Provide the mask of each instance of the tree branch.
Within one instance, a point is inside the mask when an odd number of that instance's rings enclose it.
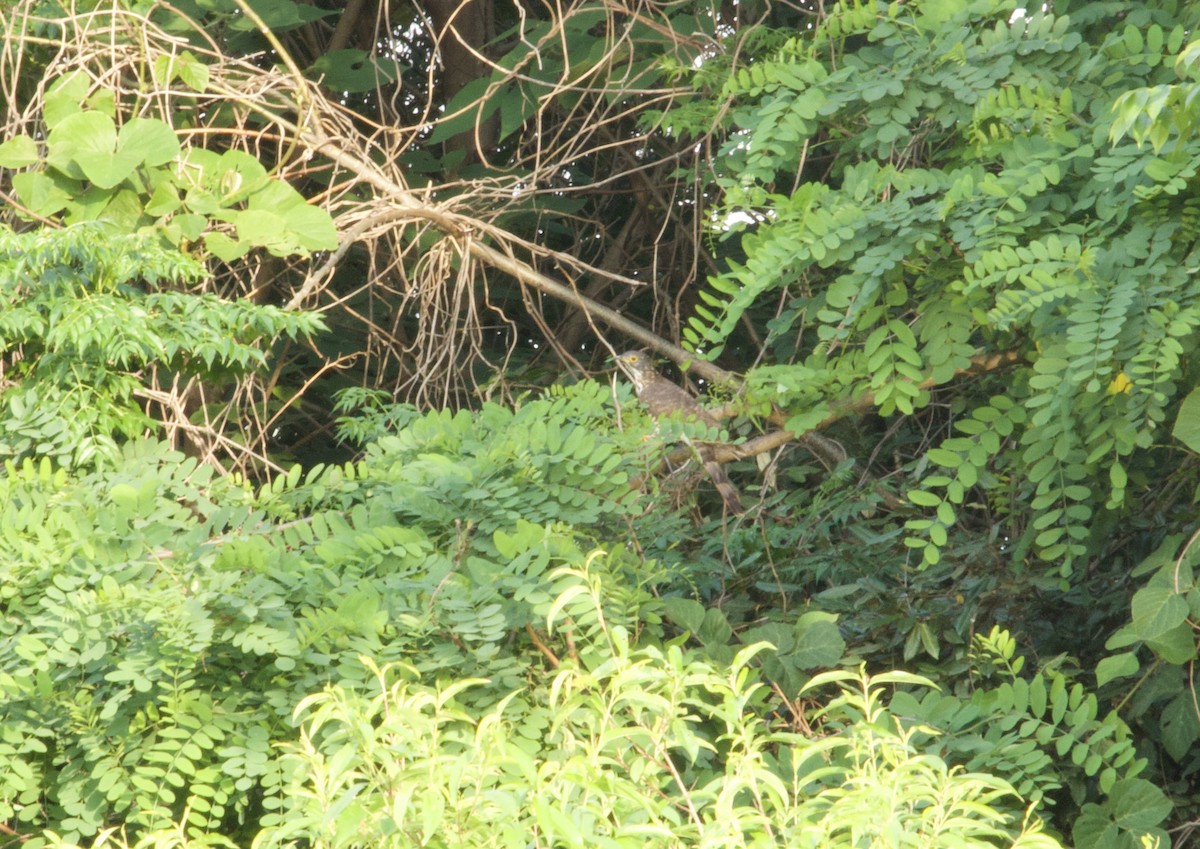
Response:
[[[846,457],[845,451],[835,442],[817,433],[844,418],[867,411],[875,404],[875,393],[868,392],[856,398],[831,404],[831,413],[811,430],[799,435],[785,429],[789,417],[783,410],[775,409],[767,420],[781,429],[751,439],[741,444],[726,444],[715,446],[715,460],[725,463],[765,453],[793,441],[799,441],[824,462],[838,463]],[[978,354],[971,358],[971,365],[956,371],[955,377],[973,376],[994,371],[1019,361],[1022,355],[1015,350],[994,354]],[[928,390],[939,384],[930,377],[919,384],[919,389]]]
[[[511,276],[523,284],[580,309],[589,320],[598,320],[714,383],[735,386],[741,383],[735,374],[706,361],[638,325],[616,311],[587,297],[576,289],[544,274],[515,256],[511,250],[503,251],[483,241],[478,235],[493,235],[500,243],[511,243],[511,237],[483,223],[425,203],[404,185],[391,179],[372,163],[346,151],[340,143],[327,137],[317,128],[297,127],[296,131],[305,144],[368,182],[397,207],[386,216],[393,219],[417,218],[427,220],[448,236],[456,239],[464,253]],[[765,435],[740,446],[725,446],[730,453],[722,452],[724,462],[768,451],[794,440],[803,440],[803,436],[786,430]],[[869,392],[858,397],[831,405],[831,413],[812,430],[819,431],[843,418],[869,409],[874,405],[875,395]],[[957,372],[957,376],[993,371],[1017,361],[1021,355],[1014,351],[993,354],[976,354],[970,366]],[[340,249],[331,260],[309,279],[288,305],[297,305],[312,293],[344,249]],[[831,446],[807,440],[809,446],[818,457],[832,458]],[[789,416],[776,409],[768,419],[784,429]],[[931,377],[919,385],[923,390],[932,388],[938,384]]]
[[[856,398],[831,405],[833,411],[811,430],[798,434],[786,429],[788,415],[777,408],[767,419],[779,429],[750,439],[742,443],[714,443],[709,445],[712,460],[722,464],[763,454],[793,442],[798,442],[826,466],[832,468],[846,459],[848,455],[839,443],[817,432],[846,417],[867,411],[874,405],[875,393],[868,392]],[[1022,355],[1015,350],[993,354],[978,354],[971,358],[970,366],[956,371],[955,377],[971,376],[995,371],[1019,361]],[[894,510],[904,506],[905,502],[883,488],[876,482],[876,490],[887,507]],[[690,457],[691,449],[686,446],[669,454],[666,458],[669,463],[682,463]],[[931,389],[938,385],[934,379],[930,378],[918,384],[921,389]]]
[[[457,239],[462,250],[474,258],[513,277],[523,284],[580,309],[590,319],[597,320],[671,359],[709,381],[722,384],[737,384],[736,376],[649,331],[617,312],[585,296],[575,289],[538,271],[531,265],[518,259],[511,251],[504,252],[476,237],[477,233],[487,234],[491,229],[482,223],[430,205],[421,201],[406,187],[392,180],[372,164],[346,151],[337,141],[329,139],[317,129],[295,128],[304,142],[314,150],[353,172],[378,190],[397,207],[394,212],[395,219],[416,218],[427,220],[447,235]],[[314,292],[328,268],[328,264],[311,277],[289,302],[289,306],[297,305]],[[505,234],[495,231],[490,234],[502,238]]]

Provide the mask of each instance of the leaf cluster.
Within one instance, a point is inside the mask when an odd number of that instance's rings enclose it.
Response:
[[[766,349],[779,357],[760,378],[750,375],[751,399],[788,410],[790,428],[799,432],[833,416],[840,405],[867,398],[880,416],[923,416],[936,397],[954,398],[957,432],[926,443],[922,457],[905,472],[919,479],[909,495],[922,514],[908,523],[908,545],[933,565],[970,509],[1020,479],[1020,501],[992,502],[1012,525],[1019,544],[1066,578],[1104,543],[1096,518],[1134,510],[1147,479],[1147,451],[1178,400],[1198,327],[1197,289],[1186,269],[1194,259],[1196,230],[1186,209],[1200,151],[1194,138],[1181,136],[1157,156],[1130,143],[1108,145],[1117,95],[1161,79],[1194,22],[1190,12],[1148,5],[1129,8],[1123,25],[1105,36],[1083,12],[1014,14],[1008,4],[963,2],[937,5],[841,4],[811,30],[728,67],[715,104],[728,104],[725,146],[715,161],[729,232],[745,231],[725,273],[714,275],[685,335],[698,349],[740,344],[739,325],[764,321],[764,304],[781,299],[786,305],[766,322]],[[993,356],[1010,365],[1001,396],[956,387],[953,382]]]
[[[481,717],[461,709],[459,697],[480,682],[464,681],[438,689],[420,686],[409,668],[380,669],[375,693],[355,694],[336,688],[308,699],[297,708],[305,733],[288,757],[297,763],[293,818],[262,835],[260,845],[273,846],[308,837],[336,847],[434,845],[511,846],[602,843],[613,846],[763,846],[801,843],[840,848],[888,840],[901,831],[911,846],[1058,846],[1036,823],[1002,810],[1013,789],[988,775],[955,771],[935,756],[917,754],[910,746],[911,734],[891,726],[880,686],[909,676],[826,676],[812,682],[851,681],[824,714],[828,733],[818,739],[772,730],[746,707],[756,689],[746,663],[761,646],[746,648],[727,666],[698,660],[677,649],[635,648],[624,629],[613,628],[606,660],[593,668],[565,667],[536,698],[548,708],[542,746],[521,738],[520,704],[535,694],[521,691]]]
[[[45,459],[9,465],[0,482],[0,557],[3,573],[2,672],[0,818],[32,831],[49,828],[72,839],[88,838],[119,822],[132,834],[183,823],[191,830],[249,834],[281,808],[288,773],[272,742],[293,737],[289,714],[304,696],[332,682],[358,690],[371,678],[358,657],[412,664],[429,683],[485,676],[491,682],[475,694],[482,707],[521,686],[548,658],[591,657],[589,646],[614,627],[659,633],[647,580],[622,551],[586,556],[586,538],[569,523],[600,526],[625,514],[631,493],[612,441],[566,419],[560,408],[580,404],[579,397],[533,404],[517,413],[493,405],[479,417],[430,414],[372,445],[362,463],[286,474],[256,492],[156,443],[128,442],[105,468],[71,473]],[[537,633],[553,610],[559,618],[554,635]],[[586,396],[598,406],[599,390],[592,385]]]
[[[1185,781],[1200,769],[1196,743],[1200,740],[1200,715],[1196,710],[1195,685],[1191,674],[1200,644],[1196,624],[1200,601],[1194,574],[1196,553],[1194,537],[1185,541],[1181,535],[1171,535],[1133,571],[1141,584],[1129,603],[1127,623],[1106,641],[1108,653],[1096,666],[1097,684],[1115,697],[1147,737],[1155,741]]]
[[[87,222],[56,230],[15,233],[0,225],[0,352],[5,364],[5,383],[0,386],[4,425],[0,457],[17,458],[37,455],[73,463],[93,463],[115,456],[120,442],[156,426],[141,407],[154,376],[167,383],[171,377],[216,379],[249,373],[265,365],[275,340],[308,336],[324,326],[318,316],[187,292],[187,288],[204,275],[201,264],[162,244],[152,236],[136,236],[103,222]]]
[[[0,482],[0,604],[5,612],[0,629],[0,815],[40,845],[54,833],[68,841],[92,840],[118,825],[131,843],[173,835],[202,843],[220,835],[272,845],[306,837],[343,845],[401,845],[454,833],[456,845],[507,845],[536,832],[544,842],[590,837],[682,844],[760,845],[770,834],[815,835],[835,846],[893,822],[907,823],[932,848],[952,834],[1005,844],[1056,846],[1027,820],[1008,783],[982,773],[964,774],[915,746],[913,732],[883,721],[878,684],[867,680],[821,715],[833,735],[806,739],[773,724],[770,694],[814,685],[805,671],[837,662],[845,646],[831,616],[814,611],[734,636],[724,616],[683,598],[655,598],[671,577],[620,546],[593,547],[629,519],[637,498],[625,470],[628,435],[594,426],[608,398],[596,384],[581,384],[515,410],[489,405],[477,416],[429,413],[370,443],[361,463],[291,472],[256,491],[155,443],[132,441],[106,469],[68,471],[45,460],[9,465]],[[872,825],[861,818],[861,805],[882,787],[904,788],[892,812]]]
[[[214,152],[198,146],[182,147],[174,126],[159,118],[123,117],[137,108],[117,103],[109,89],[93,91],[87,75],[76,72],[50,82],[43,101],[42,124],[34,134],[15,135],[0,145],[0,168],[21,169],[10,178],[24,216],[67,223],[102,220],[111,222],[122,232],[152,231],[170,245],[185,249],[200,243],[206,252],[229,263],[256,247],[280,257],[336,248],[337,238],[329,213],[310,204],[290,185],[270,175],[257,159],[239,150]],[[156,62],[152,69],[167,85],[177,76],[194,85],[201,94],[208,81],[207,67],[188,53]]]

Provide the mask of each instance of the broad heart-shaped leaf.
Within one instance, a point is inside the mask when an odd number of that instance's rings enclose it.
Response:
[[[44,173],[32,172],[15,174],[12,179],[13,187],[22,204],[33,213],[43,216],[50,216],[64,209],[72,201],[72,195],[59,186],[59,181]],[[63,182],[71,182],[63,178]]]
[[[1164,660],[1172,664],[1181,665],[1190,661],[1196,657],[1197,651],[1195,634],[1187,623],[1182,623],[1155,638],[1145,640],[1146,645]]]
[[[782,622],[770,622],[760,626],[748,629],[739,634],[739,638],[743,643],[751,645],[765,643],[774,647],[776,651],[764,653],[761,657],[763,674],[770,680],[779,684],[785,692],[794,692],[801,686],[806,677],[790,653],[795,646],[795,634],[792,626]]]
[[[1193,452],[1200,453],[1200,388],[1196,388],[1189,393],[1180,406],[1172,434]]]
[[[783,623],[771,622],[761,626],[745,630],[739,635],[742,642],[749,644],[761,642],[769,643],[781,654],[785,654],[791,650],[795,644],[795,635],[790,627]]]
[[[67,116],[50,132],[47,142],[47,161],[52,167],[73,178],[84,177],[102,189],[112,188],[130,175],[139,163],[136,151],[122,151],[117,149],[117,132],[113,120],[101,112],[88,111]]]
[[[158,166],[171,161],[179,155],[181,148],[173,130],[165,122],[155,119],[133,118],[121,127],[118,137],[118,154],[136,159],[136,165]]]
[[[1072,829],[1072,836],[1076,849],[1130,849],[1143,845],[1140,839],[1143,835],[1160,838],[1160,845],[1169,845],[1169,840],[1158,826],[1171,812],[1173,805],[1163,792],[1149,782],[1141,779],[1126,779],[1115,783],[1108,795],[1108,800],[1105,805],[1086,804]]]
[[[1114,819],[1121,828],[1136,834],[1144,833],[1160,824],[1171,812],[1173,805],[1169,798],[1157,787],[1149,781],[1138,779],[1128,779],[1117,782],[1108,796],[1112,800],[1111,811]]]
[[[235,241],[222,233],[213,232],[205,235],[204,242],[206,249],[219,259],[226,262],[230,262],[243,256],[250,250],[251,245],[242,241]]]
[[[207,87],[209,80],[209,67],[201,62],[188,50],[176,55],[161,55],[155,59],[152,70],[156,81],[161,85],[167,85],[177,77],[195,91],[202,93]]]
[[[336,229],[330,216],[325,210],[307,203],[302,195],[285,182],[277,180],[269,180],[266,185],[251,194],[248,199],[248,210],[242,215],[252,215],[261,212],[283,219],[281,229],[275,233],[277,247],[282,249],[286,243],[287,252],[306,252],[316,250],[333,250],[338,244]]]
[[[795,625],[795,646],[790,656],[793,663],[803,669],[809,669],[833,666],[840,660],[845,649],[845,643],[836,624],[837,615],[816,611],[809,611],[800,616]]]
[[[144,214],[143,199],[141,194],[128,188],[121,188],[114,192],[108,192],[112,195],[97,217],[118,224],[123,230],[132,231],[136,229]],[[93,188],[92,191],[100,192],[101,190]]]
[[[48,128],[52,130],[66,117],[81,112],[81,103],[87,96],[90,86],[90,78],[82,71],[75,71],[68,75],[57,79],[50,85],[46,94],[43,118]]]
[[[27,166],[39,160],[36,142],[31,137],[23,135],[17,135],[0,144],[0,167],[13,169]]]
[[[1200,736],[1200,719],[1197,715],[1190,690],[1186,688],[1177,695],[1162,712],[1161,723],[1164,745],[1171,757],[1181,763]]]
[[[285,219],[277,214],[261,210],[247,210],[236,214],[233,219],[240,241],[265,247],[274,255],[284,255],[291,252],[294,246],[294,241],[288,232]]]
[[[338,235],[331,217],[325,210],[306,203],[306,204],[286,210],[285,217],[289,228],[295,236],[296,243],[305,251],[326,250],[335,250],[338,246]]]
[[[277,184],[299,197],[298,193],[288,185],[280,181],[268,179],[265,167],[256,159],[243,151],[231,150],[222,154],[214,164],[204,164],[206,184],[219,193],[223,204],[234,202],[249,197],[251,207],[255,206],[253,198],[255,194]],[[274,204],[268,201],[261,208],[273,209]]]
[[[199,241],[201,236],[208,224],[208,220],[204,216],[186,214],[172,216],[160,225],[162,231],[172,243],[177,245]]]
[[[77,156],[81,150],[98,149],[105,150],[110,158],[115,150],[116,138],[116,128],[111,118],[99,112],[75,112],[64,117],[48,134],[46,161],[50,167],[74,179],[83,179],[85,175],[77,161]]]
[[[114,199],[115,193],[110,189],[103,189],[93,185],[73,196],[67,209],[65,219],[68,224],[73,224],[86,221],[93,221],[109,217],[106,213],[107,208]]]
[[[1102,686],[1112,680],[1133,675],[1139,671],[1140,667],[1134,652],[1123,652],[1101,659],[1097,665],[1096,669],[1097,687]]]
[[[707,608],[692,599],[676,598],[664,599],[665,612],[669,620],[684,628],[710,651],[726,645],[732,635],[732,630],[722,612],[715,608]]]
[[[1188,614],[1188,606],[1184,598],[1167,587],[1157,586],[1147,586],[1137,592],[1132,600],[1132,622],[1136,635],[1143,640],[1157,639],[1184,622]]]
[[[207,89],[210,77],[208,65],[201,61],[196,59],[190,51],[183,51],[180,57],[181,63],[179,70],[179,78],[194,91],[202,93]]]
[[[700,640],[708,647],[713,648],[726,645],[732,636],[732,629],[723,613],[715,607],[711,607],[706,610],[703,622],[697,635]]]
[[[1105,810],[1096,804],[1086,804],[1072,827],[1072,840],[1076,849],[1135,849],[1139,844],[1129,842],[1126,836],[1122,834],[1116,824],[1105,814]]]
[[[306,201],[304,197],[287,183],[279,180],[270,180],[254,190],[247,200],[248,209],[260,209],[279,213],[297,206],[305,205]]]
[[[1132,577],[1139,577],[1157,571],[1170,564],[1173,572],[1175,558],[1181,544],[1185,538],[1185,534],[1171,534],[1166,536],[1157,549],[1136,566],[1130,573]]]
[[[155,185],[150,199],[145,208],[146,214],[157,217],[168,215],[179,209],[181,202],[175,186],[169,180],[164,180]]]
[[[361,50],[353,49],[331,51],[318,58],[308,69],[309,75],[321,79],[322,84],[331,90],[350,93],[374,90],[377,86],[395,81],[403,71],[403,66],[391,60],[381,60]]]
[[[693,599],[677,597],[670,597],[663,600],[664,611],[668,619],[677,625],[695,635],[699,632],[704,620],[705,609],[703,605]]]

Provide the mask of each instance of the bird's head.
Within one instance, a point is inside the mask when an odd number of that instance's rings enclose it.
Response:
[[[634,384],[639,391],[644,384],[648,375],[654,371],[650,356],[645,350],[636,350],[623,353],[616,358],[616,363]]]

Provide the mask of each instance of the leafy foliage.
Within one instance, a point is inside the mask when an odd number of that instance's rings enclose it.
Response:
[[[557,673],[548,689],[549,726],[539,744],[531,745],[514,713],[527,693],[516,694],[479,719],[460,709],[456,696],[478,682],[464,681],[437,690],[416,685],[411,669],[379,669],[378,694],[355,694],[335,687],[300,704],[304,738],[293,752],[297,814],[285,828],[268,829],[260,845],[286,845],[287,840],[314,836],[328,846],[406,846],[424,843],[508,846],[603,843],[615,846],[752,846],[809,844],[840,848],[890,840],[899,832],[914,846],[1059,846],[1037,826],[996,808],[1013,789],[990,776],[953,771],[935,757],[915,754],[908,733],[891,727],[880,687],[908,676],[863,677],[831,703],[824,716],[829,734],[817,739],[771,729],[746,706],[755,699],[746,663],[760,647],[744,649],[727,668],[697,660],[678,650],[634,649],[624,628],[610,630],[608,659],[588,671],[572,665]],[[850,678],[838,675],[814,680],[813,685]]]
[[[243,256],[254,247],[262,247],[279,257],[335,248],[337,241],[332,221],[325,211],[309,205],[293,187],[269,175],[260,161],[237,149],[219,153],[200,148],[182,149],[173,127],[161,119],[134,117],[117,126],[118,108],[110,91],[93,92],[87,75],[77,72],[53,81],[44,97],[44,150],[31,135],[15,135],[0,145],[0,168],[23,169],[11,177],[23,213],[43,219],[60,217],[66,224],[98,220],[112,221],[124,233],[145,229],[160,233],[164,241],[181,248],[201,242],[207,252],[227,262]],[[203,92],[208,76],[207,67],[188,54],[153,64],[154,75],[181,78]]]
[[[133,839],[185,827],[192,835],[256,833],[271,845],[308,835],[347,845],[391,839],[401,845],[451,828],[467,845],[487,833],[507,844],[533,829],[551,841],[589,835],[684,845],[717,839],[755,845],[765,832],[819,834],[833,845],[908,821],[928,846],[943,846],[941,832],[1050,846],[1005,798],[1014,788],[994,775],[1011,775],[1032,799],[1059,785],[1065,772],[1033,743],[1081,751],[1079,776],[1100,775],[1101,789],[1141,787],[1127,732],[1117,718],[1097,719],[1095,699],[1053,675],[1020,681],[1011,641],[993,634],[996,655],[1015,674],[1011,682],[970,699],[896,694],[891,711],[907,724],[891,729],[875,688],[885,681],[920,685],[918,678],[883,676],[797,723],[821,722],[835,735],[809,739],[769,726],[768,696],[848,679],[803,673],[838,661],[845,646],[830,615],[811,610],[735,635],[722,614],[682,598],[656,599],[650,591],[672,576],[621,550],[592,551],[585,531],[627,517],[636,497],[612,451],[626,435],[595,429],[592,417],[605,397],[595,383],[517,409],[486,407],[478,417],[432,413],[371,444],[362,463],[287,474],[255,493],[157,444],[130,443],[112,470],[71,474],[45,461],[10,467],[3,484],[4,634],[3,813],[10,821],[79,841],[119,821]],[[903,790],[894,809],[862,817],[885,786]],[[695,648],[663,647],[665,621],[678,624]],[[943,760],[930,754],[928,734],[940,726]],[[305,727],[299,738],[289,716],[296,705]],[[1090,802],[1101,819],[1113,808]]]
[[[332,10],[289,0],[100,8],[75,15],[28,1],[6,20],[0,190],[7,199],[0,239],[1,338],[0,626],[0,832],[29,845],[795,844],[1057,845],[1037,819],[1081,849],[1160,847],[1194,820],[1197,739],[1193,494],[1197,478],[1196,450],[1196,266],[1195,9],[1180,3],[1057,3],[1031,12],[1002,2],[687,3],[513,7],[473,0],[447,21],[442,3],[424,4],[427,21],[382,0]],[[747,373],[743,392],[716,389],[731,416],[717,446],[753,508],[730,517],[671,444],[718,435],[645,418],[621,386],[543,387],[619,348],[599,321],[644,339],[648,329]],[[768,421],[806,439],[743,437]],[[265,305],[318,304],[325,321]],[[140,437],[173,437],[194,459]],[[233,455],[243,476],[217,471]]]
[[[1110,653],[1098,662],[1096,672],[1098,685],[1113,696],[1148,738],[1162,748],[1163,756],[1176,765],[1183,776],[1194,775],[1200,767],[1196,744],[1200,737],[1200,717],[1195,708],[1195,684],[1191,673],[1197,654],[1196,611],[1200,601],[1194,581],[1195,536],[1181,546],[1182,536],[1171,535],[1137,567],[1133,576],[1146,581],[1131,597],[1127,624],[1110,637],[1106,645]],[[1087,827],[1094,830],[1111,827],[1105,819],[1091,816]]]
[[[755,844],[765,828],[850,841],[868,827],[855,813],[873,790],[846,795],[855,773],[907,789],[894,818],[942,807],[957,833],[1055,845],[1022,830],[1020,810],[998,803],[1013,790],[999,779],[958,773],[913,749],[913,732],[886,730],[873,683],[829,708],[825,723],[848,722],[845,736],[811,741],[767,726],[761,673],[799,690],[809,682],[795,671],[836,662],[844,646],[829,616],[806,612],[787,633],[777,627],[742,633],[740,642],[776,638],[781,651],[763,654],[764,643],[730,651],[731,630],[691,621],[703,612],[686,600],[658,601],[648,590],[669,576],[627,553],[591,551],[584,531],[628,515],[634,495],[612,452],[623,433],[598,431],[591,420],[605,397],[595,383],[518,409],[485,408],[480,416],[429,414],[372,443],[362,463],[288,474],[256,493],[153,443],[129,443],[112,469],[71,474],[45,460],[11,467],[2,482],[3,644],[3,815],[26,830],[50,828],[68,840],[90,838],[117,821],[132,839],[184,827],[192,836],[245,834],[283,843],[305,833],[349,845],[383,839],[405,842],[436,833],[525,835],[531,826],[551,840],[591,834],[683,845],[717,838]],[[694,631],[697,649],[662,648],[664,616]],[[921,816],[923,845],[940,846],[939,825]],[[298,738],[289,716],[296,705],[304,729]],[[278,741],[292,741],[291,755],[279,756]],[[584,768],[612,759],[610,773]],[[360,793],[364,773],[378,793]],[[563,818],[563,798],[578,814]],[[342,807],[343,791],[360,799]],[[750,783],[764,792],[743,798]]]
[[[1174,68],[1181,81],[1176,83],[1155,85],[1122,93],[1114,105],[1115,119],[1109,133],[1111,140],[1116,142],[1128,134],[1140,144],[1149,141],[1156,153],[1179,139],[1193,135],[1197,124],[1196,100],[1197,88],[1197,72],[1200,68],[1200,42],[1192,41],[1176,58]],[[1151,27],[1144,35],[1138,30],[1126,30],[1125,45],[1132,53],[1145,49],[1151,56],[1161,51],[1163,39],[1168,37],[1167,52],[1174,53],[1179,50],[1180,34],[1173,30],[1166,37],[1161,27]]]
[[[1015,653],[1015,642],[1009,633],[994,628],[987,637],[976,637],[978,672],[990,679],[997,671],[1002,680],[981,685],[966,699],[950,694],[928,693],[918,700],[915,693],[898,693],[891,705],[897,713],[942,733],[938,741],[951,760],[963,759],[968,769],[985,769],[1008,776],[1022,795],[1054,804],[1054,791],[1065,786],[1074,805],[1083,807],[1073,820],[1075,843],[1080,846],[1140,846],[1146,841],[1168,841],[1161,825],[1172,805],[1159,788],[1139,776],[1146,770],[1147,760],[1137,757],[1131,730],[1114,710],[1101,717],[1097,697],[1060,670],[1047,667],[1026,678],[1020,675],[1025,659]],[[1144,816],[1128,821],[1123,814],[1134,796],[1147,802]],[[1105,797],[1102,801],[1089,801],[1097,787]]]
[[[6,368],[0,391],[3,418],[0,457],[18,458],[36,455],[71,463],[94,463],[115,457],[118,442],[155,427],[142,408],[153,373],[168,384],[170,376],[215,378],[249,372],[266,364],[270,345],[278,338],[296,338],[321,329],[320,317],[241,302],[222,301],[211,295],[194,295],[181,290],[204,273],[200,263],[149,238],[121,232],[113,224],[81,223],[61,230],[15,233],[0,226],[0,353]]]
[[[1104,38],[1089,28],[1090,14],[1013,13],[1010,4],[963,3],[927,5],[842,4],[814,29],[728,70],[719,97],[734,104],[720,175],[727,213],[759,220],[741,240],[745,258],[710,280],[711,290],[687,332],[694,345],[723,346],[746,315],[777,292],[789,293],[787,309],[770,323],[769,348],[791,349],[798,333],[812,353],[752,384],[770,401],[792,411],[789,427],[801,432],[837,410],[839,402],[865,395],[882,415],[913,414],[931,404],[931,390],[995,357],[1012,368],[1003,396],[959,396],[957,430],[924,453],[929,469],[910,496],[925,514],[909,522],[909,544],[933,565],[977,493],[994,493],[1011,475],[1021,478],[1020,550],[1032,550],[1066,577],[1099,542],[1091,535],[1097,512],[1130,509],[1129,467],[1150,444],[1176,396],[1197,325],[1197,290],[1185,269],[1195,248],[1194,229],[1176,213],[1196,166],[1195,142],[1184,136],[1160,159],[1127,144],[1106,149],[1101,140],[1112,125],[1114,92],[1159,79],[1190,25],[1188,15],[1130,7],[1123,25]],[[771,189],[792,173],[799,176],[790,195]],[[710,85],[716,72],[707,68],[696,79]]]
[[[133,831],[161,829],[183,818],[191,829],[253,833],[259,818],[279,811],[287,773],[271,742],[291,737],[292,706],[330,681],[359,689],[370,677],[358,656],[411,663],[430,682],[488,676],[477,697],[486,706],[525,682],[544,655],[587,653],[599,629],[619,626],[634,634],[654,625],[652,598],[627,555],[587,556],[569,521],[584,525],[624,514],[629,485],[615,467],[612,443],[562,416],[563,399],[533,405],[523,414],[493,407],[481,418],[431,414],[372,446],[362,464],[285,475],[256,494],[157,444],[130,442],[107,470],[71,474],[45,460],[12,465],[0,480],[3,578],[3,790],[3,819],[80,838],[92,836],[115,820]],[[553,609],[571,620],[557,623],[557,642],[536,633]],[[602,586],[604,604],[579,607],[574,595]]]

